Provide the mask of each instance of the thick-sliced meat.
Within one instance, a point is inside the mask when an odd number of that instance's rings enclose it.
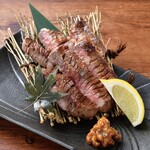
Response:
[[[82,17],[81,19],[76,21],[71,27],[70,30],[70,34],[71,38],[69,39],[76,41],[87,41],[89,42],[94,46],[98,48],[100,48],[99,51],[99,52],[103,57],[106,52],[107,51],[104,45],[100,39],[99,41],[99,38],[94,35],[91,29],[87,23],[88,22],[83,21]]]
[[[109,66],[107,61],[100,56],[98,51],[92,44],[87,41],[79,41],[76,45],[73,51],[78,55],[81,60],[85,63],[89,70],[90,71],[91,71],[93,75],[99,78],[103,78],[107,79],[112,78],[116,76],[114,72],[110,66]]]
[[[93,75],[88,69],[88,68],[75,53],[73,50],[66,50],[64,56],[61,55],[58,50],[53,52],[49,55],[49,59],[53,60],[53,63],[59,66],[63,74],[68,77],[71,78],[82,94],[95,103],[101,112],[105,112],[110,110],[112,107],[113,100],[112,99],[98,78],[94,76]],[[57,61],[58,60],[60,61]]]
[[[60,32],[55,31],[46,29],[47,28],[43,28],[43,30],[42,28],[38,35],[38,37],[40,41],[46,50],[46,55],[48,56],[51,51],[56,48],[60,45],[66,42],[67,42],[68,39]]]
[[[31,56],[31,57],[34,61],[39,63],[41,66],[46,67],[48,58],[44,55],[45,51],[45,49],[37,42],[29,38],[25,38],[23,41],[22,46],[23,51],[30,56]]]
[[[68,93],[68,96],[57,101],[58,105],[64,110],[68,112],[70,114],[77,117],[91,118],[95,115],[98,110],[98,109],[95,103],[94,103],[81,93],[78,87],[76,87],[73,81],[69,78],[63,75],[59,75],[58,77],[57,75],[57,81],[55,86],[57,87],[57,91],[61,92],[65,92]]]

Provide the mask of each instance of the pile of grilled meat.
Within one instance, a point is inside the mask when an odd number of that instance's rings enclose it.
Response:
[[[33,40],[27,37],[23,40],[22,48],[24,52],[30,56],[36,62],[46,69],[42,72],[46,75],[53,71],[55,67],[59,68],[56,78],[56,83],[52,90],[69,94],[65,97],[64,97],[57,101],[58,106],[70,114],[77,117],[87,118],[91,119],[98,112],[109,112],[113,107],[114,101],[105,88],[99,79],[106,79],[115,78],[116,76],[112,68],[106,59],[105,55],[107,51],[101,40],[95,36],[90,28],[85,21],[81,20],[77,20],[70,28],[70,36],[65,36],[62,32],[49,30],[50,29],[41,29],[38,35],[38,40]]]

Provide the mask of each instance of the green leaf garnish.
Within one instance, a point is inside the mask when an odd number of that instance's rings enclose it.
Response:
[[[32,102],[35,101],[36,98],[32,96],[28,96],[30,97],[25,98],[25,102],[26,101]]]
[[[50,90],[56,81],[56,72],[54,69],[53,73],[50,74],[47,78],[44,84],[43,85],[43,93],[47,92],[45,91],[50,91]]]
[[[56,100],[61,98],[62,97],[67,96],[67,94],[58,92],[49,92],[49,93],[42,95],[41,99],[50,100],[52,99]]]
[[[57,92],[51,92],[51,88],[52,88],[56,81],[56,77],[57,69],[56,69],[45,79],[42,73],[41,74],[41,69],[39,66],[37,70],[35,73],[35,79],[33,84],[32,84],[28,82],[27,82],[24,84],[27,91],[31,96],[30,96],[25,99],[26,101],[30,101],[34,102],[44,100],[49,101],[50,103],[54,102],[59,99],[67,95],[68,94]]]
[[[37,31],[39,33],[42,28],[47,28],[47,29],[59,31],[57,27],[56,27],[45,17],[31,4],[29,4],[30,8],[33,18],[33,20],[34,20]]]
[[[35,87],[39,93],[40,94],[43,87],[42,88],[41,84],[42,86],[45,81],[45,79],[42,73],[41,72],[41,68],[39,67],[35,75],[35,79],[34,84]]]
[[[35,96],[38,94],[35,88],[31,83],[27,82],[25,83],[24,84],[25,88],[30,95]]]

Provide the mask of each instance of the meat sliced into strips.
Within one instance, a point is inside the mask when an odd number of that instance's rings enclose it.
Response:
[[[98,47],[96,48],[100,48],[99,50],[99,54],[100,52],[101,56],[105,56],[104,55],[106,52],[107,51],[104,45],[100,39],[99,41],[99,38],[94,35],[91,29],[87,23],[81,18],[81,19],[76,21],[75,24],[72,25],[70,29],[70,32],[71,40],[74,39],[76,40],[74,41],[89,41],[92,45]]]
[[[78,87],[76,87],[72,80],[69,78],[63,75],[59,75],[58,77],[57,75],[57,81],[56,83],[57,91],[61,92],[65,92],[68,93],[68,96],[57,101],[58,105],[64,110],[68,112],[70,114],[77,117],[91,118],[95,115],[98,110],[98,109],[95,103],[94,103],[81,93]]]
[[[51,51],[56,48],[60,45],[66,42],[67,42],[68,39],[60,32],[55,31],[46,29],[47,28],[43,28],[43,30],[42,28],[38,35],[38,37],[42,45],[45,47],[46,51],[46,56],[48,56]]]
[[[86,65],[88,67],[89,71],[90,71],[94,74],[93,75],[99,78],[103,78],[108,79],[109,78],[116,77],[115,73],[114,72],[110,67],[105,59],[104,59],[100,56],[98,51],[92,44],[87,41],[79,41],[79,42],[74,45],[76,45],[74,49],[74,51]],[[106,77],[107,75],[107,78]]]
[[[54,61],[53,62],[53,63],[58,65],[63,74],[68,77],[71,78],[82,94],[95,103],[101,112],[106,112],[110,110],[111,110],[113,101],[112,99],[98,78],[92,75],[92,74],[88,69],[87,67],[78,57],[72,50],[66,50],[64,56],[61,55],[58,50],[57,51],[53,51],[49,56],[49,59]],[[72,65],[72,64],[76,64],[77,65]],[[104,95],[104,99],[103,97]],[[58,60],[60,61],[57,61]]]
[[[29,38],[25,38],[23,41],[22,46],[23,51],[29,55],[34,61],[39,63],[41,66],[46,67],[48,59],[49,58],[45,57],[44,52],[45,54],[45,49],[37,42]],[[53,68],[53,65],[51,64],[52,65],[51,68]]]
[[[60,73],[57,78],[56,84],[54,88],[57,91],[61,92],[68,93],[68,96],[57,101],[58,105],[64,110],[73,116],[77,116],[87,118],[92,118],[98,111],[103,112],[108,112],[112,109],[114,102],[113,100],[99,79],[103,78],[105,79],[114,78],[116,77],[114,72],[107,62],[105,58],[106,49],[102,42],[94,35],[89,27],[82,19],[71,26],[70,31],[70,37],[66,38],[61,32],[55,31],[51,31],[47,29],[42,29],[38,36],[40,43],[27,38],[23,41],[23,48],[24,52],[31,56],[34,60],[44,67],[50,71],[55,67],[53,66],[58,66]],[[46,70],[44,74],[47,74]]]
[[[110,67],[104,56],[105,56],[106,50],[106,49],[102,42],[95,36],[94,36],[92,32],[86,23],[87,22],[81,21],[77,21],[71,28],[71,40],[66,43],[67,46],[68,44],[69,50],[70,48],[71,50],[73,46],[73,50],[82,60],[87,65],[89,70],[94,74],[92,75],[99,77],[97,78],[102,78],[104,77],[106,79],[114,77],[116,77],[115,73],[114,72]],[[74,42],[74,46],[71,45],[73,45],[72,43]]]

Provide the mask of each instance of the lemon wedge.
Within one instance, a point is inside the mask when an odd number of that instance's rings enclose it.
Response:
[[[143,101],[139,93],[138,92],[132,85],[125,81],[120,79],[110,79],[106,80],[104,79],[100,79],[100,80],[104,85],[114,100],[127,117],[134,127],[142,123],[142,120],[143,122],[145,112],[144,105]]]

